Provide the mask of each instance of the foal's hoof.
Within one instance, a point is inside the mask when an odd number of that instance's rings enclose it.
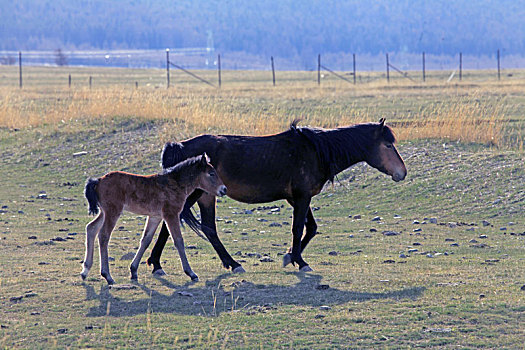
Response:
[[[244,268],[241,266],[239,266],[235,268],[231,271],[234,273],[244,273],[246,272]]]
[[[283,257],[283,268],[292,263],[292,257],[290,253],[286,253]]]
[[[302,272],[310,272],[314,270],[308,265],[306,265],[299,269]]]
[[[158,269],[154,271],[151,273],[155,276],[164,276],[167,274],[162,270],[164,269]]]

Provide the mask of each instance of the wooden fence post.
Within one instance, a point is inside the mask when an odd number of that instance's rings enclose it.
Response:
[[[427,81],[426,80],[425,69],[425,52],[423,52],[422,55],[422,74],[423,82]]]
[[[389,67],[390,69],[389,58],[388,53],[386,53],[386,68],[387,82],[389,82]]]
[[[276,84],[275,80],[275,76],[274,61],[273,56],[271,56],[271,62],[272,74],[273,86],[277,85]]]
[[[462,81],[462,54],[460,51],[459,56],[459,80]]]
[[[92,86],[92,76],[89,76],[89,87],[91,90]]]
[[[22,88],[23,84],[22,77],[22,54],[20,50],[19,53],[19,88]]]
[[[318,85],[320,85],[321,73],[320,74],[321,70],[321,56],[322,55],[318,54]]]
[[[71,74],[69,74],[68,79],[68,87],[71,88]]]
[[[218,68],[218,85],[220,89],[221,86],[221,65],[220,54],[218,54],[218,62],[217,60]]]
[[[498,80],[500,80],[500,51],[498,48],[497,53],[497,68],[498,76]]]
[[[356,84],[356,56],[354,52],[353,55],[353,83]]]
[[[169,58],[169,48],[166,48],[166,61],[167,79],[167,88],[171,87],[170,86],[170,74],[169,67],[170,63]]]

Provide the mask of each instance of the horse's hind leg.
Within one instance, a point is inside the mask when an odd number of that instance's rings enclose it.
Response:
[[[148,247],[151,242],[155,232],[158,226],[162,220],[161,218],[154,218],[150,216],[147,219],[144,229],[141,241],[140,246],[130,266],[131,275],[131,279],[135,281],[138,277],[137,274],[137,270],[141,259],[145,251]]]
[[[81,274],[83,281],[87,276],[92,266],[93,262],[94,242],[97,235],[101,228],[104,221],[104,213],[102,210],[97,217],[92,221],[86,225],[86,242],[85,244],[86,248],[85,257],[83,263],[83,270]]]
[[[198,281],[198,277],[192,270],[186,257],[184,243],[180,229],[179,217],[175,216],[168,216],[164,218],[166,222],[172,238],[176,247],[178,251],[183,269],[186,274],[194,281]]]
[[[293,236],[292,245],[289,253],[283,257],[283,267],[290,263],[294,264],[297,263],[301,272],[313,271],[303,259],[301,255],[302,249],[301,244],[306,218],[309,208],[311,198],[300,198],[294,201],[294,206],[292,232]]]
[[[109,285],[114,284],[114,281],[110,274],[109,268],[108,245],[112,231],[115,226],[118,219],[120,215],[121,210],[119,210],[115,216],[115,214],[111,215],[106,212],[104,222],[98,236],[99,242],[100,258],[100,262],[101,274],[106,280]]]

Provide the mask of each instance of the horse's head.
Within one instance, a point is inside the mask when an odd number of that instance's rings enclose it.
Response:
[[[395,139],[394,134],[390,128],[384,124],[385,119],[381,118],[374,132],[373,136],[375,140],[366,160],[369,165],[390,176],[396,182],[404,180],[407,174],[407,170],[404,163],[395,146],[394,147]]]
[[[209,158],[205,153],[198,157],[199,174],[198,177],[198,187],[210,194],[220,197],[226,195],[227,189],[214,168],[209,162]]]

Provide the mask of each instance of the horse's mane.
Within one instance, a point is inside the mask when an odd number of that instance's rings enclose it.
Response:
[[[199,156],[190,158],[189,158],[170,167],[164,168],[160,175],[170,175],[174,176],[179,175],[195,167],[202,161],[202,155]]]
[[[290,130],[301,135],[312,144],[315,149],[322,167],[328,171],[330,181],[333,181],[334,177],[344,164],[352,165],[365,159],[370,147],[375,141],[375,137],[374,132],[376,132],[380,124],[376,123],[358,124],[352,126],[333,129],[327,129],[307,127],[298,127],[297,125],[300,120],[296,119],[290,125]],[[384,126],[382,130],[382,137],[388,142],[395,142],[395,137],[392,131],[388,126]]]

